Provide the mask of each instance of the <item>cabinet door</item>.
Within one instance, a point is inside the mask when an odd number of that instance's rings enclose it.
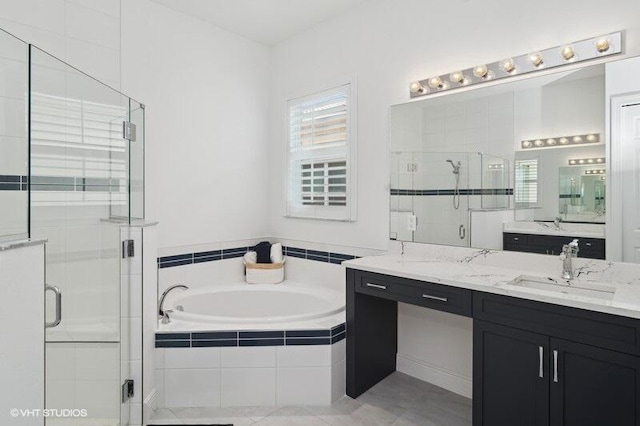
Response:
[[[541,426],[549,424],[549,338],[546,336],[480,321],[474,321],[473,390],[473,426]]]
[[[612,351],[552,338],[551,343],[551,369],[552,379],[550,384],[551,426],[601,426],[605,425],[626,426],[640,426],[640,416],[638,412],[640,405],[640,358]]]

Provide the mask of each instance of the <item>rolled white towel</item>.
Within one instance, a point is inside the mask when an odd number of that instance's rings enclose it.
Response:
[[[276,243],[271,246],[270,258],[272,263],[282,263],[283,261],[283,257],[282,244],[280,243]]]
[[[245,253],[244,258],[245,263],[256,263],[257,261],[257,253],[254,251],[247,251],[249,252]]]

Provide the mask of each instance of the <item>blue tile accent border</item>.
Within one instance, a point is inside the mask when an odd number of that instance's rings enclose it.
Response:
[[[226,249],[183,254],[161,257],[157,259],[158,268],[166,268],[227,259],[234,258],[243,257],[246,252],[251,250],[253,247],[238,247]],[[288,257],[292,257],[322,262],[326,263],[339,264],[346,260],[351,260],[359,257],[352,255],[292,247],[283,246],[283,254]]]
[[[423,190],[415,189],[417,190],[409,189],[390,189],[390,195],[395,196],[449,196],[453,195],[454,191],[453,189],[435,189]],[[474,188],[472,189],[460,189],[459,191],[460,195],[513,195],[513,188],[487,188],[483,189],[479,188]]]
[[[288,346],[311,345],[331,345],[340,341],[346,337],[346,324],[343,323],[330,329],[302,330],[279,330],[257,331],[246,330],[232,331],[200,332],[155,333],[155,348],[233,347],[262,346]]]

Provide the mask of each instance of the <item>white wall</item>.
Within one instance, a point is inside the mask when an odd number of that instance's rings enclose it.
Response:
[[[146,104],[146,217],[160,222],[159,244],[162,248],[247,238],[263,235],[268,223],[262,207],[267,204],[266,181],[267,175],[267,125],[269,48],[216,28],[200,20],[183,15],[147,0],[122,1],[122,91]]]
[[[0,297],[7,302],[0,312],[0,319],[5,326],[2,333],[3,343],[0,349],[0,396],[0,424],[19,424],[29,426],[43,425],[43,417],[17,417],[10,414],[10,409],[44,409],[45,384],[44,377],[44,315],[42,307],[44,302],[44,243],[36,245],[6,250],[0,246]]]
[[[454,11],[449,7],[437,7],[420,0],[381,1],[373,0],[364,3],[343,16],[333,19],[312,30],[277,45],[273,48],[271,69],[269,186],[270,216],[270,234],[284,237],[331,243],[386,249],[388,236],[388,180],[387,151],[389,105],[408,101],[408,86],[411,81],[509,56],[621,29],[627,29],[627,53],[640,53],[640,23],[635,18],[640,12],[640,3],[631,0],[617,1],[616,7],[599,14],[577,1],[559,3],[548,0],[533,2],[515,2],[504,0],[489,2],[462,2]],[[356,77],[358,88],[358,204],[359,217],[356,223],[320,222],[283,218],[283,144],[285,140],[285,101],[289,97],[322,89],[332,81]]]

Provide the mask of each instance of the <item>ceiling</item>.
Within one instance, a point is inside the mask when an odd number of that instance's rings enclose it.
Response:
[[[305,31],[324,21],[332,18],[367,0],[151,0],[169,8],[204,20],[220,28],[240,35],[266,45],[273,45],[297,34]]]

